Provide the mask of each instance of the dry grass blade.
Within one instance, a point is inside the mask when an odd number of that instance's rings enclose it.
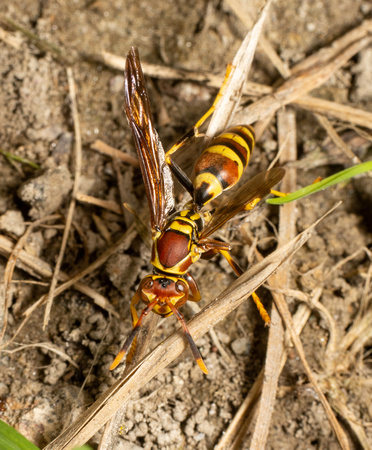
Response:
[[[303,95],[291,102],[307,110],[327,115],[340,120],[349,122],[359,126],[370,127],[372,122],[372,114],[371,112],[336,103],[328,100],[318,98],[307,95]],[[218,89],[221,85],[224,79],[223,75],[219,74],[195,72],[142,62],[142,66],[144,73],[150,77],[168,80],[185,80],[202,83],[206,86],[211,88]],[[259,97],[263,95],[270,95],[273,91],[272,87],[250,81],[246,81],[243,91],[244,95]],[[110,67],[120,70],[124,70],[125,64],[125,58],[110,54],[105,53],[106,57],[105,63]],[[244,111],[238,115],[244,123]],[[118,60],[117,65],[111,62]]]
[[[37,347],[45,349],[54,353],[61,357],[62,359],[67,361],[73,366],[78,369],[79,367],[73,360],[72,358],[68,356],[65,352],[49,342],[41,342],[39,343],[22,345],[12,350],[2,350],[2,352],[12,354],[10,353],[14,353],[30,348]]]
[[[96,140],[91,144],[90,148],[97,151],[102,154],[108,156],[112,158],[116,158],[121,161],[125,163],[133,165],[135,167],[139,167],[139,163],[138,159],[131,156],[111,146],[100,140]]]
[[[353,164],[361,163],[362,162],[351,150],[348,146],[342,139],[333,127],[329,120],[324,116],[316,113],[315,116],[319,122],[327,132],[329,136],[336,146],[349,158],[350,158]]]
[[[257,449],[264,448],[267,440],[272,413],[274,406],[278,382],[281,371],[281,361],[285,352],[284,339],[284,329],[277,309],[274,304],[271,315],[273,324],[269,332],[268,348],[265,363],[264,381],[262,389],[262,393],[258,407],[257,419],[252,438],[251,445],[251,449]],[[297,157],[296,128],[296,121],[294,112],[290,110],[282,110],[278,115],[278,129],[279,147],[283,147],[286,141],[285,149],[282,153],[280,160],[282,165],[289,161],[295,161]],[[283,245],[293,239],[296,233],[296,207],[294,203],[284,205],[280,208],[279,223],[279,245]],[[279,287],[283,289],[289,288],[288,268],[284,264],[268,281],[269,286]],[[288,170],[280,188],[285,192],[293,192],[296,188],[296,169],[288,169]],[[277,297],[281,297],[280,301],[285,301],[284,295],[280,293],[273,293],[275,300],[278,301]]]
[[[75,139],[75,171],[73,188],[71,201],[69,207],[66,219],[66,223],[60,249],[51,283],[50,289],[47,298],[44,319],[43,326],[44,330],[48,323],[56,287],[58,281],[59,273],[63,259],[71,226],[76,204],[76,194],[77,194],[80,182],[82,162],[82,147],[80,125],[76,99],[75,86],[72,69],[68,66],[67,70],[67,74],[70,96],[73,121],[74,125]]]
[[[200,83],[210,88],[219,89],[224,79],[224,75],[222,73],[218,74],[208,72],[192,71],[184,69],[178,69],[161,65],[149,63],[141,61],[141,64],[144,74],[152,78],[156,78],[166,80],[172,80],[191,81]],[[95,58],[99,60],[99,61],[109,67],[120,71],[124,71],[125,67],[126,58],[121,57],[108,52],[102,52],[102,54]],[[243,93],[255,97],[272,93],[272,88],[258,83],[247,81],[244,88]]]
[[[302,108],[306,110],[321,114],[326,115],[344,122],[348,122],[360,126],[371,128],[372,120],[372,114],[371,112],[336,103],[328,100],[317,98],[305,95],[294,101],[293,103],[298,105]]]
[[[119,204],[113,201],[112,201],[101,199],[88,195],[78,192],[76,195],[76,200],[82,202],[100,207],[108,210],[120,215],[123,213]]]
[[[60,218],[60,215],[51,215],[38,220],[31,224],[23,235],[12,249],[7,262],[4,274],[4,306],[3,321],[2,328],[0,334],[0,342],[2,341],[6,330],[7,324],[8,311],[10,299],[9,300],[10,290],[10,285],[16,264],[22,250],[25,244],[33,229],[44,222]]]
[[[312,65],[309,69],[294,76],[285,82],[271,95],[266,96],[252,104],[238,114],[239,120],[245,123],[251,123],[262,120],[271,115],[280,108],[290,103],[294,102],[309,92],[320,86],[328,80],[334,72],[347,62],[351,58],[372,42],[372,37],[367,35],[359,40],[355,41],[341,51],[332,59]]]
[[[294,66],[291,70],[293,74],[298,74],[309,69],[316,64],[323,63],[332,59],[345,49],[355,42],[371,34],[372,30],[372,20],[365,20],[359,25],[338,39],[332,42],[331,46],[320,49],[320,50]]]
[[[353,352],[360,351],[361,344],[356,346],[355,342],[361,338],[363,342],[366,338],[365,333],[372,333],[372,310],[369,310],[364,316],[360,317],[354,322],[352,326],[348,332],[341,340],[337,349],[341,352],[346,352],[347,349],[353,347]]]
[[[181,331],[177,331],[159,345],[123,379],[119,380],[80,417],[77,421],[64,431],[44,449],[49,450],[57,450],[71,448],[83,444],[108,421],[113,414],[135,393],[169,364],[187,348],[187,343]],[[274,252],[264,260],[251,268],[239,278],[235,282],[188,323],[189,329],[195,340],[202,336],[241,304],[282,264],[302,246],[309,239],[314,228],[324,216],[289,243]]]
[[[318,98],[307,95],[303,95],[291,102],[307,110],[327,115],[340,120],[349,122],[359,126],[370,127],[372,122],[372,114],[371,112],[336,103],[328,100]],[[195,72],[142,62],[142,67],[145,74],[150,77],[168,80],[177,80],[198,82],[210,88],[218,89],[221,85],[224,78],[222,74],[205,73]],[[244,95],[259,97],[263,95],[270,95],[273,91],[272,87],[250,81],[246,81],[243,91]],[[103,61],[107,66],[120,70],[124,70],[125,64],[125,58],[104,52],[105,57]],[[244,123],[244,111],[238,115],[242,117]]]
[[[55,295],[58,295],[67,289],[77,284],[80,279],[88,275],[106,262],[109,257],[121,247],[127,250],[137,233],[134,226],[131,226],[121,238],[101,255],[90,265],[72,278],[69,278],[66,274],[67,281],[59,286],[55,291]],[[10,341],[6,345],[13,341],[27,322],[34,311],[40,306],[44,304],[46,300],[46,296],[41,296],[24,314],[25,318]],[[91,293],[92,290],[86,286],[79,284],[79,290],[84,293]],[[112,313],[118,317],[118,314],[113,309],[111,305],[107,304],[105,309],[107,309]],[[108,303],[104,297],[100,296],[104,301],[104,303]],[[102,304],[98,305],[102,307]]]
[[[301,95],[292,101],[303,109],[330,116],[336,119],[349,122],[359,126],[370,127],[372,122],[372,116],[371,112],[336,103],[331,101],[313,97],[306,95]],[[195,72],[142,62],[142,67],[145,74],[151,77],[169,80],[186,80],[201,83],[208,87],[218,89],[221,85],[223,81],[223,75],[219,74]],[[356,40],[367,35],[371,27],[371,22],[367,21],[363,24],[333,43],[330,48],[324,48],[315,54],[307,58],[304,62],[297,65],[292,69],[294,73],[298,73],[300,69],[305,70],[306,67],[311,67],[315,62],[326,59],[322,55],[327,55],[328,60],[331,55],[336,55],[335,49],[339,51]],[[243,94],[255,97],[259,97],[263,95],[270,95],[274,92],[272,87],[248,81],[246,81],[243,91]],[[105,52],[98,59],[103,63],[110,67],[120,70],[124,70],[125,64],[125,58]],[[240,122],[246,122],[245,110],[236,114]]]
[[[209,136],[215,136],[222,130],[226,129],[231,121],[240,103],[241,97],[243,92],[243,88],[249,72],[257,45],[259,37],[261,33],[265,19],[268,13],[271,1],[269,0],[263,9],[259,18],[253,28],[247,35],[241,45],[232,62],[233,68],[229,81],[223,96],[217,105],[208,127],[206,134]]]
[[[37,257],[28,253],[21,249],[16,262],[16,265],[26,272],[35,277],[51,278],[53,274],[52,268],[49,264]],[[101,308],[119,318],[119,315],[108,300],[102,295],[82,282],[77,281],[74,285],[74,288],[84,294],[93,299],[94,302]],[[11,240],[4,236],[0,235],[0,254],[8,258],[11,254],[14,248],[14,246]],[[61,271],[59,275],[61,281],[66,281],[70,279],[69,275]]]
[[[371,443],[366,434],[363,427],[360,423],[360,419],[349,409],[344,401],[340,399],[333,399],[331,400],[333,408],[339,413],[337,414],[341,415],[347,421],[349,425],[351,430],[355,433],[355,435],[358,439],[362,449],[365,450],[371,450]]]
[[[227,448],[231,448],[232,443],[240,430],[244,430],[244,435],[247,425],[251,424],[255,413],[257,411],[256,404],[259,398],[262,388],[264,373],[264,369],[262,369],[255,381],[247,396],[244,400],[223,436],[215,448],[215,450],[224,450]],[[300,334],[310,316],[311,312],[310,308],[304,305],[300,305],[293,319],[297,335]],[[284,353],[281,360],[280,372],[282,371],[287,359],[287,354]]]
[[[288,78],[291,74],[289,69],[287,65],[282,61],[269,41],[262,35],[261,36],[258,45],[263,51],[269,59],[273,65],[278,71],[284,79]],[[225,3],[233,10],[236,15],[247,28],[251,28],[253,24],[253,21],[250,15],[251,8],[249,3],[245,2],[241,0],[226,0]]]

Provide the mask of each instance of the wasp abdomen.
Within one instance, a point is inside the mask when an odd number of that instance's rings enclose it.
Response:
[[[227,130],[223,133],[212,140],[209,146],[205,149],[195,165],[194,196],[194,202],[197,207],[200,208],[211,200],[219,195],[225,190],[229,189],[235,185],[239,180],[248,163],[252,151],[254,147],[254,131],[252,127],[248,126],[237,126]]]

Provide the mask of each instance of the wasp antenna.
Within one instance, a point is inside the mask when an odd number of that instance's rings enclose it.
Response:
[[[114,370],[119,364],[127,352],[130,348],[134,340],[140,329],[140,325],[138,325],[138,321],[136,325],[126,340],[123,346],[110,367],[110,370]]]
[[[254,301],[258,309],[261,316],[265,323],[265,326],[269,326],[271,324],[271,320],[265,308],[261,302],[259,297],[258,296],[254,291],[252,294],[252,298]]]
[[[198,365],[203,372],[203,373],[207,374],[209,373],[207,368],[204,362],[199,350],[196,345],[192,337],[187,328],[185,329],[187,330],[184,329],[185,334],[194,357]]]
[[[203,373],[208,374],[208,370],[204,362],[199,350],[196,345],[190,333],[185,321],[183,314],[168,300],[166,300],[167,305],[168,305],[174,314],[180,322],[194,357],[198,365],[203,372]]]
[[[146,307],[144,308],[138,320],[129,336],[127,338],[118,354],[110,367],[110,370],[114,370],[119,364],[125,355],[132,345],[133,342],[137,335],[140,330],[141,325],[144,318],[154,307],[158,302],[157,298]]]

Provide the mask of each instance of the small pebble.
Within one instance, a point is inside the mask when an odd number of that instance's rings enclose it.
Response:
[[[249,354],[250,348],[250,344],[248,339],[246,338],[239,338],[232,342],[231,347],[235,354],[240,355],[246,354],[245,355]]]
[[[0,218],[0,229],[8,232],[13,234],[17,236],[21,236],[24,234],[26,227],[24,223],[23,217],[20,211],[10,210],[3,214]]]

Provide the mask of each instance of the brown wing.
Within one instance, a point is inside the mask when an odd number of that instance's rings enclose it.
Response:
[[[166,219],[170,211],[174,209],[173,184],[171,173],[169,168],[165,162],[165,157],[163,148],[153,124],[153,122],[148,95],[137,49],[133,46],[128,53],[124,75],[125,79],[125,110],[134,138],[139,159],[142,175],[146,189],[151,217],[151,226],[153,230],[159,230],[163,228]]]
[[[218,206],[209,223],[205,226],[200,235],[200,239],[208,237],[220,228],[224,224],[251,203],[257,199],[261,199],[270,193],[271,188],[284,178],[285,170],[281,168],[274,168],[263,172],[257,175],[242,186],[235,192],[227,198]]]

